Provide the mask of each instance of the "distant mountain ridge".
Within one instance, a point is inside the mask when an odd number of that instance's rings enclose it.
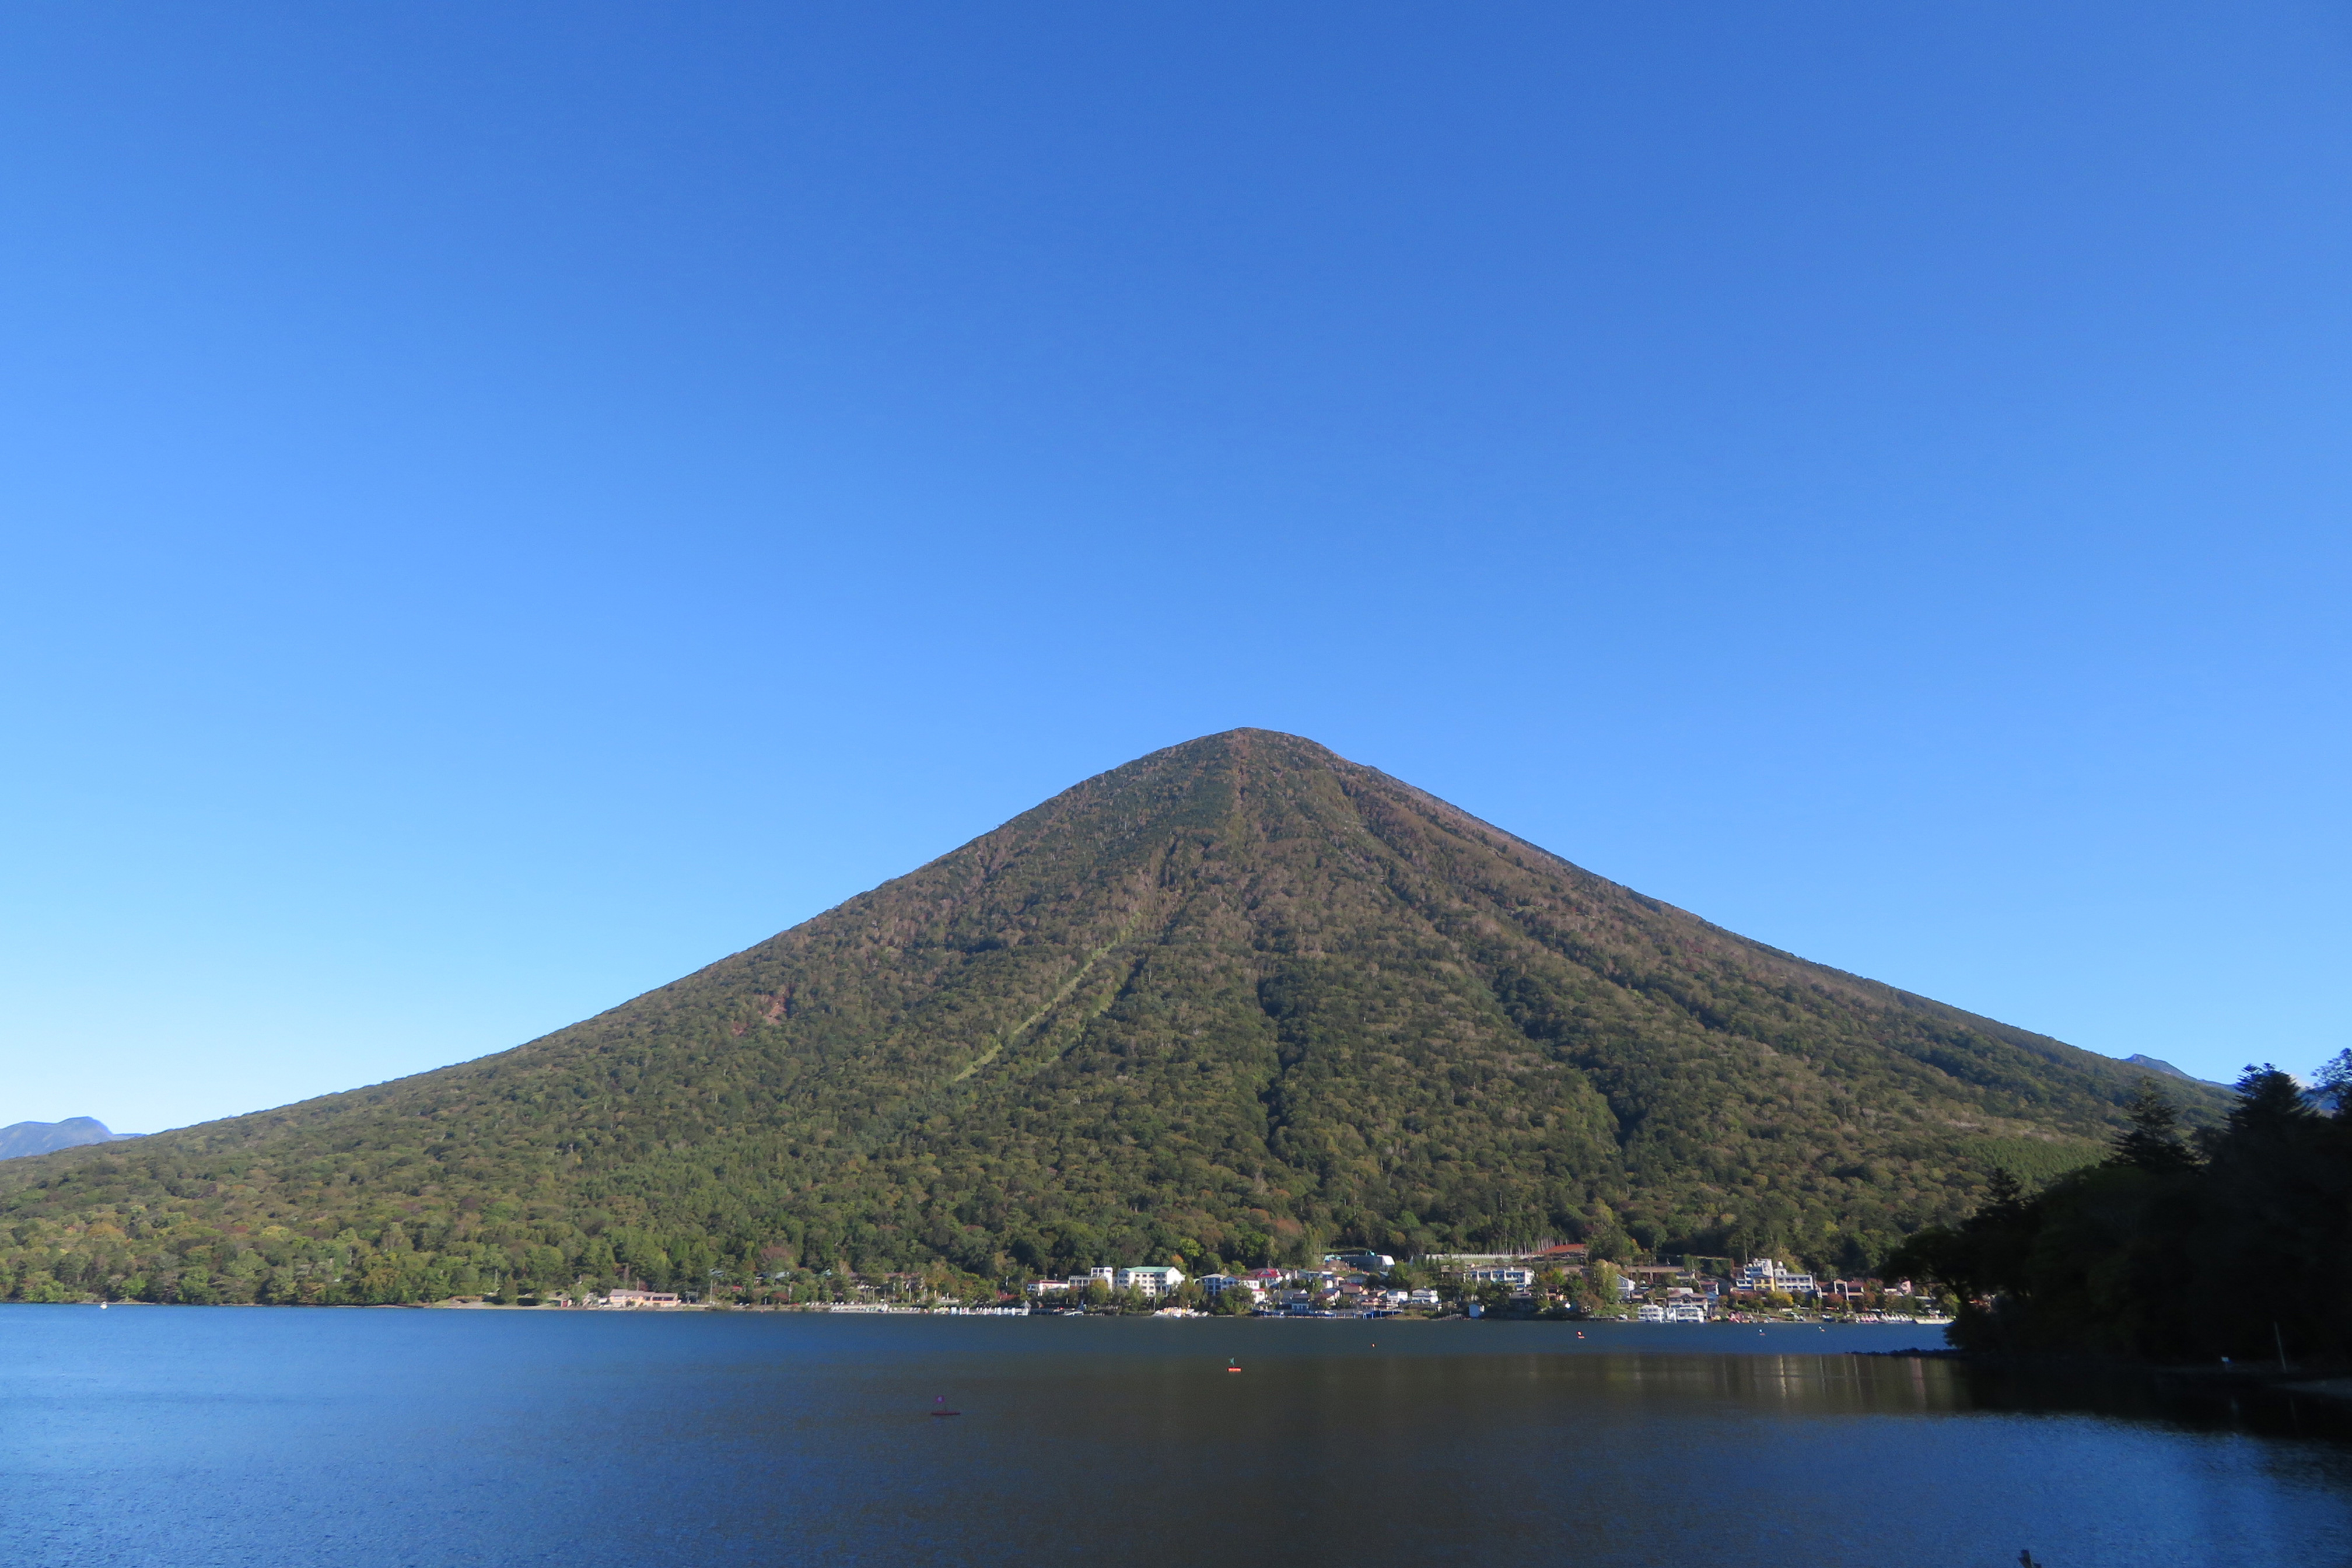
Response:
[[[2138,1068],[2169,1079],[2210,1088],[2226,1089],[2230,1086],[2199,1079],[2168,1062],[2147,1055],[2136,1053],[2121,1059],[2128,1066]]]
[[[0,1127],[0,1161],[50,1152],[72,1147],[133,1139],[142,1135],[111,1132],[105,1125],[93,1118],[77,1117],[52,1123],[27,1121]]]
[[[1598,877],[1402,783],[1294,735],[1243,729],[1174,746],[1088,780],[940,858],[749,949],[597,1016],[495,1057],[268,1111],[0,1168],[0,1270],[55,1269],[49,1285],[183,1300],[405,1300],[518,1280],[551,1288],[617,1276],[685,1289],[796,1268],[954,1268],[992,1280],[1091,1263],[1183,1258],[1193,1269],[1307,1255],[1341,1241],[1396,1253],[1493,1250],[1541,1237],[1584,1238],[1598,1248],[1794,1255],[1826,1268],[1860,1269],[1921,1224],[1965,1213],[1997,1167],[2037,1180],[2098,1157],[2143,1069],[1779,952]],[[2178,1096],[2195,1117],[2224,1097],[2184,1082]]]

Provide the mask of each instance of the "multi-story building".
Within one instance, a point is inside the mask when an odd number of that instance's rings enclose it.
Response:
[[[1813,1276],[1791,1269],[1776,1259],[1763,1258],[1745,1263],[1734,1277],[1737,1289],[1759,1292],[1777,1291],[1792,1296],[1818,1294],[1818,1285]]]
[[[1518,1265],[1491,1265],[1464,1270],[1464,1280],[1473,1284],[1494,1282],[1501,1283],[1517,1289],[1531,1288],[1535,1272],[1527,1267]]]
[[[1113,1271],[1113,1289],[1119,1291],[1133,1289],[1150,1299],[1172,1295],[1187,1278],[1181,1269],[1170,1266],[1141,1266],[1131,1268],[1121,1268]],[[1094,1272],[1098,1276],[1106,1271],[1097,1269]]]

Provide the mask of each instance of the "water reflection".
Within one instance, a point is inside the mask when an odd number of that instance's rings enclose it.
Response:
[[[1840,1563],[2013,1564],[2021,1547],[2050,1565],[2352,1561],[2352,1448],[2180,1413],[2116,1384],[2069,1388],[1935,1362],[1842,1353],[1897,1346],[1917,1332],[1740,1334],[1684,1330],[1565,1332],[1554,1325],[1184,1323],[262,1311],[0,1310],[0,1557],[39,1563],[598,1563],[688,1552],[773,1564],[1096,1561],[1107,1552],[1181,1563],[1270,1554],[1285,1563],[1423,1564],[1531,1553],[1604,1565],[1663,1563],[1729,1552]],[[941,1394],[961,1417],[929,1418]]]
[[[2352,1443],[2352,1404],[2296,1390],[2292,1384],[2280,1384],[2213,1372],[2160,1371],[2054,1365],[1982,1367],[1951,1364],[1952,1378],[1970,1409],[1989,1413],[2053,1415],[2091,1415],[2115,1420],[2145,1422],[2204,1433],[2242,1433],[2284,1439]]]

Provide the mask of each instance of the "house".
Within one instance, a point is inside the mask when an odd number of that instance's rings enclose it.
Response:
[[[650,1291],[633,1288],[615,1288],[607,1293],[606,1305],[614,1307],[678,1307],[683,1303],[677,1293]]]
[[[1031,1297],[1041,1298],[1050,1295],[1063,1295],[1084,1290],[1085,1280],[1061,1279],[1040,1279],[1030,1282],[1025,1290]]]
[[[1583,1243],[1545,1245],[1539,1249],[1507,1260],[1534,1271],[1557,1270],[1564,1275],[1576,1276],[1585,1272],[1590,1260],[1589,1247]]]
[[[1439,1297],[1436,1289],[1424,1288],[1410,1290],[1408,1297],[1408,1304],[1414,1307],[1434,1308],[1439,1305]]]
[[[1637,1310],[1637,1320],[1643,1322],[1666,1322],[1668,1308],[1652,1303],[1643,1303]]]
[[[1391,1271],[1395,1265],[1394,1257],[1368,1250],[1323,1255],[1322,1261],[1327,1264],[1338,1263],[1368,1273]]]
[[[1114,1274],[1113,1288],[1120,1292],[1134,1289],[1150,1300],[1172,1295],[1187,1278],[1181,1269],[1170,1266],[1144,1266],[1118,1268]]]
[[[1708,1321],[1705,1306],[1694,1302],[1671,1304],[1664,1309],[1665,1322],[1689,1322],[1703,1323]]]
[[[1205,1292],[1213,1299],[1221,1296],[1229,1290],[1237,1290],[1255,1300],[1262,1297],[1266,1287],[1256,1279],[1221,1274],[1202,1277],[1200,1281]]]

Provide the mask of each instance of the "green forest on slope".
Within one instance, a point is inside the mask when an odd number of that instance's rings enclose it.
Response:
[[[2117,1062],[1777,952],[1592,875],[1399,782],[1296,737],[1244,729],[1170,748],[1086,782],[930,864],[686,978],[512,1051],[386,1084],[140,1140],[0,1163],[0,1288],[26,1300],[110,1294],[177,1300],[393,1301],[438,1299],[504,1280],[549,1289],[620,1275],[685,1289],[789,1268],[954,1269],[992,1279],[1112,1261],[1257,1264],[1348,1241],[1402,1254],[1585,1238],[1600,1252],[1779,1253],[1841,1272],[1864,1268],[1916,1229],[1973,1210],[1996,1169],[2039,1180],[2096,1159],[2141,1074]],[[2194,1118],[2226,1097],[2175,1084]]]

